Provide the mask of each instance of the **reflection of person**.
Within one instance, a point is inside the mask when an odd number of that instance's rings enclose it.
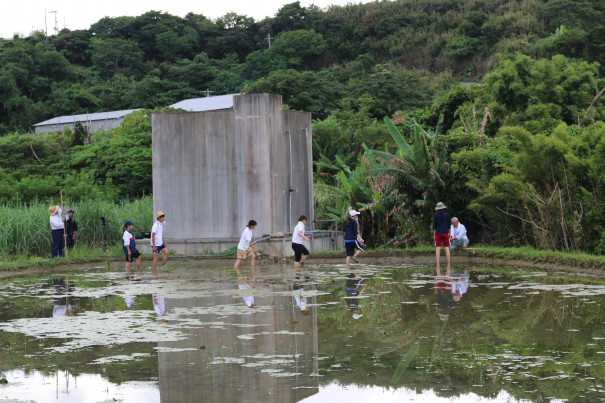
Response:
[[[52,241],[51,251],[51,255],[53,258],[59,256],[64,257],[64,253],[65,239],[66,237],[64,223],[65,219],[62,214],[65,203],[60,206],[52,206],[49,208],[50,216],[50,221]]]
[[[126,296],[128,297],[124,297],[124,299],[127,311],[128,310],[134,310],[134,305],[136,298],[136,296]]]
[[[140,272],[141,256],[136,247],[135,239],[131,231],[133,227],[134,223],[130,221],[126,221],[123,228],[122,238],[123,242],[123,250],[125,254],[126,258],[126,264],[125,268],[127,274],[130,274],[131,263],[134,259],[135,262],[136,260],[137,272]]]
[[[436,261],[438,265],[440,261],[440,253],[442,244],[444,246],[448,266],[450,262],[450,250],[449,233],[450,217],[449,213],[445,211],[446,207],[442,202],[438,202],[435,208],[435,213],[433,216],[433,231],[436,249]]]
[[[74,218],[74,212],[71,208],[67,210],[67,218],[65,222],[65,226],[67,235],[66,241],[68,250],[69,249],[73,248],[75,244],[75,237],[77,233],[78,228],[77,223]]]
[[[166,264],[169,254],[168,247],[164,239],[163,232],[163,224],[165,220],[165,214],[161,211],[156,212],[156,220],[152,227],[151,232],[151,243],[153,254],[152,268],[155,271],[157,267],[157,262],[159,257],[159,253],[162,252],[163,254],[162,265]]]
[[[355,210],[350,210],[349,217],[345,223],[344,228],[344,238],[347,257],[346,258],[346,265],[349,266],[351,258],[356,262],[358,261],[356,259],[363,250],[362,244],[364,243],[359,230],[358,218],[359,212]]]
[[[244,230],[242,234],[238,245],[237,252],[237,259],[234,267],[236,270],[240,267],[241,261],[247,259],[249,256],[251,259],[251,267],[254,268],[255,266],[255,259],[258,254],[256,247],[252,244],[252,230],[256,229],[257,223],[255,220],[250,220],[247,226]]]
[[[159,318],[166,314],[165,299],[164,297],[156,293],[154,293],[153,295],[152,293],[152,298],[154,309]]]
[[[345,299],[348,309],[352,315],[353,319],[358,319],[363,316],[360,311],[359,300],[359,295],[362,294],[366,287],[365,280],[358,274],[353,273],[349,273],[348,277],[345,284],[346,297]]]
[[[450,235],[450,249],[453,249],[457,247],[467,247],[469,243],[469,240],[467,236],[467,231],[465,226],[461,223],[459,221],[457,217],[451,218]]]
[[[297,274],[293,286],[294,295],[293,296],[295,301],[297,305],[300,309],[303,315],[308,315],[310,311],[307,302],[307,297],[303,294],[305,290],[304,289],[304,278],[299,274]]]
[[[54,278],[52,279],[55,290],[55,297],[53,307],[53,317],[60,317],[74,315],[76,314],[76,305],[75,300],[71,297],[69,297],[69,292],[73,291],[73,287],[66,286],[63,276],[58,278]]]
[[[452,308],[452,284],[449,278],[437,276],[436,278],[435,289],[436,299],[438,310],[439,318],[444,321],[449,318],[449,312]]]
[[[461,274],[457,275],[453,275],[452,282],[452,292],[454,301],[458,302],[463,294],[467,292],[468,288],[468,284],[470,279],[470,275],[468,271],[465,271]]]
[[[251,267],[251,276],[244,275],[238,268],[235,268],[236,272],[238,276],[238,288],[241,290],[250,290],[254,289],[258,286],[258,282],[255,278],[255,267]],[[244,303],[250,308],[254,308],[256,306],[254,296],[253,294],[243,296]]]
[[[309,252],[303,244],[303,240],[310,242],[310,239],[304,235],[305,231],[305,225],[308,219],[303,215],[301,215],[298,220],[298,223],[294,229],[292,236],[292,248],[295,254],[295,260],[294,267],[297,268],[301,265],[303,265],[308,255],[309,257]]]

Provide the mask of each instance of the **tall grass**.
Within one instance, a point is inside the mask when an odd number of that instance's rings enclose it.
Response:
[[[87,200],[72,204],[67,204],[66,208],[72,208],[74,212],[74,217],[78,225],[78,232],[76,237],[77,253],[84,253],[89,250],[97,231],[101,225],[100,217],[104,216],[106,220],[104,249],[113,250],[121,238],[121,230],[125,221],[129,220],[135,223],[133,230],[135,235],[145,231],[149,232],[154,221],[152,197],[147,196],[133,201],[123,201],[116,203],[105,200]],[[39,202],[33,202],[28,205],[11,203],[0,205],[0,256],[5,259],[15,256],[50,256],[51,240],[49,217],[49,210],[50,204]],[[93,248],[101,246],[99,242],[95,242]]]

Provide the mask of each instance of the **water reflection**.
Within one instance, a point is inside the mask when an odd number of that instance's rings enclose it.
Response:
[[[353,319],[360,319],[363,315],[360,308],[360,300],[359,296],[365,291],[367,284],[365,284],[365,280],[357,273],[349,273],[346,280],[345,285],[345,290],[346,296],[345,300],[349,311]]]
[[[435,288],[436,302],[438,310],[439,319],[443,321],[448,320],[450,311],[452,308],[452,282],[449,277],[445,277],[437,276],[435,282]]]
[[[256,280],[256,276],[255,267],[251,267],[249,275],[242,273],[239,268],[234,268],[237,274],[238,282],[238,286],[239,290],[245,290],[243,293],[243,300],[246,305],[250,308],[254,308],[256,306],[254,296],[252,290],[258,287],[258,280]]]
[[[125,280],[123,266],[109,272],[104,268],[49,277],[10,279],[0,289],[0,331],[2,374],[8,378],[9,386],[0,386],[0,399],[45,400],[42,392],[51,377],[38,375],[66,373],[78,386],[95,377],[111,385],[141,383],[141,394],[151,386],[158,393],[143,401],[211,401],[265,401],[269,395],[274,401],[329,400],[346,398],[351,390],[374,401],[387,398],[392,393],[395,399],[454,399],[497,400],[503,396],[512,400],[549,400],[592,401],[605,399],[605,327],[600,319],[605,299],[605,282],[595,279],[571,279],[507,268],[472,267],[458,264],[450,268],[395,266],[390,261],[356,265],[353,272],[338,264],[321,263],[298,270],[282,264],[235,271],[229,263],[203,266],[196,260],[167,272],[143,272],[141,281]],[[63,321],[52,317],[56,306],[64,313],[78,312]],[[34,392],[20,396],[18,382]],[[122,399],[109,393],[100,400]],[[79,401],[73,395],[63,397],[63,401]],[[244,298],[253,297],[252,310]]]
[[[53,277],[52,280],[55,292],[52,317],[62,317],[76,315],[77,309],[77,300],[70,294],[76,290],[72,284],[71,288],[68,279],[66,283],[65,277]]]
[[[297,275],[291,292],[287,283],[258,280],[254,270],[248,273],[237,269],[235,278],[226,278],[204,284],[205,296],[189,298],[167,298],[167,302],[185,322],[198,324],[188,330],[188,338],[175,342],[158,342],[158,359],[161,399],[168,401],[188,401],[202,396],[205,401],[265,401],[269,395],[277,396],[278,401],[297,401],[314,393],[318,387],[318,378],[313,375],[318,373],[318,347],[316,311],[308,308],[314,303],[315,297],[307,295],[314,286],[303,276]],[[218,385],[230,385],[226,389]],[[304,309],[296,302],[297,297]],[[242,297],[241,290],[247,293]],[[243,297],[245,304],[240,303]]]
[[[468,291],[468,287],[470,279],[470,272],[467,270],[460,272],[456,271],[452,272],[452,292],[454,301],[459,302],[463,294],[464,294]]]
[[[296,304],[300,310],[300,313],[304,315],[309,315],[310,309],[307,303],[307,297],[305,291],[305,286],[310,287],[310,283],[308,283],[310,278],[306,273],[301,273],[297,271],[294,281],[292,285],[293,293],[293,297]]]

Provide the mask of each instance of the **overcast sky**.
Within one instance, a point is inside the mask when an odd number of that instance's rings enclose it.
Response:
[[[212,19],[222,16],[229,12],[233,12],[251,17],[258,21],[268,16],[274,16],[283,5],[291,3],[296,0],[163,0],[59,0],[3,0],[0,9],[0,38],[11,38],[15,32],[27,36],[34,30],[45,30],[45,15],[49,35],[54,33],[55,23],[55,14],[59,30],[65,27],[71,30],[89,28],[91,24],[106,16],[112,17],[123,16],[138,16],[149,10],[160,11],[183,17],[190,12],[203,15]],[[300,0],[300,4],[304,7],[314,4],[322,8],[326,8],[330,5],[339,5],[365,3],[371,0]],[[56,10],[56,14],[50,12]]]

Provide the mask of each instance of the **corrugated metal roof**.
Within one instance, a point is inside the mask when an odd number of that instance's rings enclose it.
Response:
[[[241,94],[229,94],[227,95],[223,95],[190,99],[181,101],[177,103],[170,105],[170,107],[195,112],[225,109],[229,109],[233,107],[233,97]]]
[[[66,116],[56,117],[46,121],[38,123],[32,126],[53,125],[70,124],[78,121],[83,122],[105,120],[119,119],[139,109],[131,109],[127,110],[104,112],[94,113]]]

